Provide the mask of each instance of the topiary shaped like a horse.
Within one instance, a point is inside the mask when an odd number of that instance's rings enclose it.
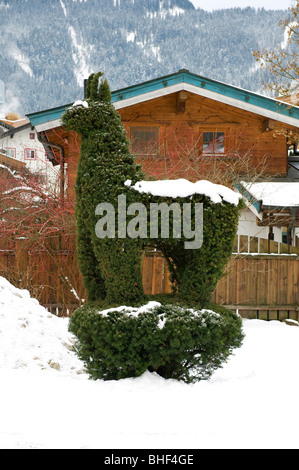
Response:
[[[109,238],[101,239],[96,236],[95,229],[98,218],[95,213],[96,206],[104,202],[114,205],[116,225],[118,218],[118,195],[126,194],[128,204],[132,202],[134,197],[124,184],[126,180],[138,181],[143,175],[136,165],[134,159],[129,150],[129,143],[119,115],[111,103],[111,94],[107,81],[102,78],[103,74],[99,72],[90,76],[87,82],[85,100],[76,102],[73,106],[66,111],[62,118],[62,123],[67,129],[77,131],[82,137],[79,162],[75,189],[76,195],[77,247],[79,268],[82,274],[89,301],[106,299],[111,303],[136,302],[144,299],[141,270],[141,255],[142,239],[118,238],[118,229],[117,225],[115,238]]]

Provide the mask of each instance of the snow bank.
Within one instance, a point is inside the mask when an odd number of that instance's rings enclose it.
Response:
[[[31,298],[28,291],[15,288],[4,278],[0,276],[0,368],[35,370],[56,370],[69,375],[83,373],[83,364],[77,358],[72,350],[75,339],[68,331],[68,319],[55,316],[42,307],[36,299]]]
[[[140,181],[133,186],[131,186],[131,180],[126,180],[125,185],[132,188],[140,193],[144,193],[151,194],[155,196],[170,197],[176,198],[177,197],[189,197],[195,194],[203,194],[210,198],[213,203],[222,203],[223,200],[237,206],[242,196],[225,186],[212,183],[206,180],[201,180],[193,183],[185,179],[179,179],[177,180]]]
[[[295,321],[293,327],[277,321],[243,320],[245,337],[242,347],[238,349],[223,368],[216,371],[210,380],[188,385],[174,380],[166,380],[153,373],[147,372],[140,377],[114,381],[91,381],[86,374],[79,374],[84,368],[71,349],[74,338],[68,332],[68,319],[58,318],[50,314],[23,290],[17,289],[0,276],[0,449],[113,449],[106,454],[111,456],[114,449],[161,449],[161,454],[166,449],[229,449],[262,448],[281,449],[299,448],[299,411],[296,401],[296,392],[299,387],[298,359],[299,355],[299,329]],[[60,371],[52,367],[59,363]]]

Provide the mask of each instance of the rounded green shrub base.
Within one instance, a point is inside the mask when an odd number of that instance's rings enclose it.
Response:
[[[76,351],[79,357],[84,361],[87,371],[92,379],[116,380],[129,377],[137,377],[147,370],[158,373],[162,377],[175,379],[190,383],[209,378],[216,369],[222,366],[234,349],[241,346],[243,338],[241,318],[234,313],[222,307],[213,306],[213,309],[202,309],[174,304],[157,304],[143,312],[138,312],[130,308],[102,310],[102,304],[93,303],[85,306],[75,312],[70,319],[70,330],[77,338]]]

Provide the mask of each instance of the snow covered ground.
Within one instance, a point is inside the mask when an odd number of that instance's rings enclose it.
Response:
[[[138,378],[115,381],[90,381],[84,371],[84,367],[71,350],[74,339],[68,331],[68,320],[51,315],[24,291],[17,290],[0,276],[0,449],[140,449],[299,448],[299,409],[298,405],[299,373],[299,328],[275,321],[243,320],[246,337],[243,345],[222,369],[218,370],[210,380],[191,385],[163,379],[155,374],[147,373]]]

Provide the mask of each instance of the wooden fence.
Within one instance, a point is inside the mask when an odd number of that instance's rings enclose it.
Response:
[[[299,246],[293,246],[283,243],[257,237],[253,237],[245,235],[237,235],[235,240],[233,252],[237,253],[252,254],[299,254]]]
[[[299,281],[299,257],[295,255],[273,255],[233,255],[228,265],[224,274],[218,283],[217,287],[212,297],[212,301],[218,304],[222,304],[239,311],[240,315],[250,318],[279,319],[290,318],[298,320],[298,315],[299,305],[298,301]]]
[[[298,321],[299,301],[298,297],[299,287],[299,257],[296,253],[290,254],[251,254],[239,253],[232,255],[224,274],[220,280],[212,297],[214,303],[227,306],[238,311],[243,316],[251,318],[279,319],[290,318]],[[60,314],[70,314],[86,298],[81,277],[78,270],[75,250],[71,249],[57,250],[55,247],[44,252],[36,251],[28,251],[24,248],[23,241],[19,239],[14,251],[4,251],[0,253],[0,274],[19,287],[28,289],[34,297],[38,298],[41,304]],[[161,253],[149,250],[144,258],[143,269],[143,283],[146,294],[171,293],[171,286],[167,264]]]

